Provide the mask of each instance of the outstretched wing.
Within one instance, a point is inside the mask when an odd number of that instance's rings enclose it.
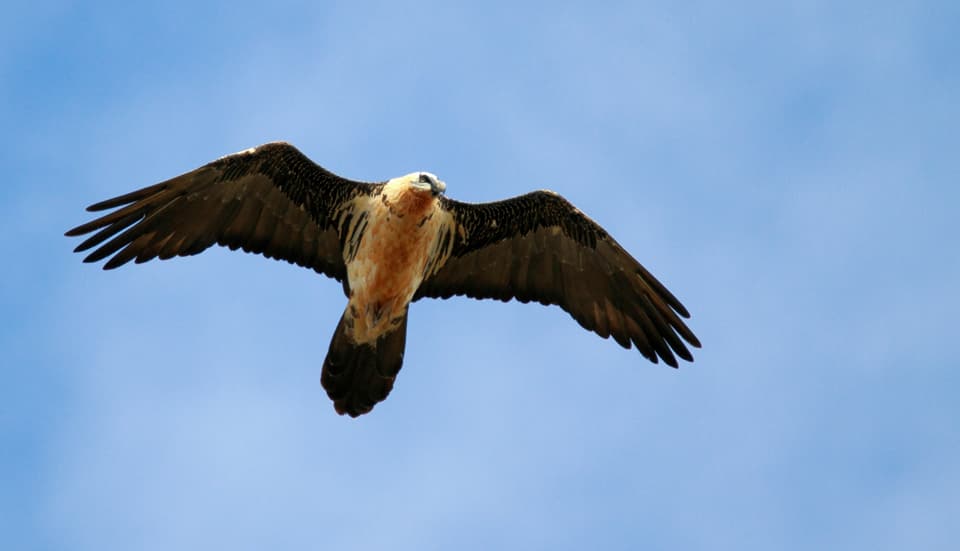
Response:
[[[441,253],[448,258],[421,284],[416,297],[447,298],[454,295],[464,295],[475,298],[513,299],[559,305],[583,326],[605,338],[611,336],[626,349],[632,344],[647,358],[656,363],[659,358],[669,365],[677,367],[676,355],[688,361],[694,359],[683,341],[697,348],[700,342],[681,319],[689,317],[687,310],[669,291],[597,224],[559,195],[548,191],[539,191],[503,201],[480,204],[463,203],[444,198],[442,207],[451,213],[454,224]]]
[[[74,250],[80,252],[95,248],[84,260],[94,262],[110,257],[103,269],[113,269],[134,259],[138,264],[156,258],[164,259],[197,254],[216,244],[298,264],[342,281],[347,277],[342,255],[343,239],[350,229],[355,197],[375,192],[377,185],[343,179],[317,165],[291,145],[277,141],[219,159],[195,170],[160,183],[92,205],[87,211],[117,210],[66,232],[66,236],[77,236],[97,231]]]

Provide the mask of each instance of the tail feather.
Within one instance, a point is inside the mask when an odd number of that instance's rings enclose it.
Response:
[[[328,395],[333,401],[337,413],[356,417],[372,410],[375,405],[386,398],[402,365],[405,341],[407,318],[406,312],[396,329],[383,335],[374,343],[356,344],[346,333],[346,314],[342,317],[332,338],[322,373],[321,382]]]

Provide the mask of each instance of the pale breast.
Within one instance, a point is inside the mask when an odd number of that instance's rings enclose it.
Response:
[[[357,342],[370,342],[400,322],[410,301],[422,280],[425,265],[437,239],[440,216],[435,216],[436,201],[423,202],[421,197],[405,197],[401,195],[387,201],[374,197],[369,206],[369,224],[360,241],[354,258],[347,263],[347,273],[351,291],[347,312],[353,319],[353,339]]]

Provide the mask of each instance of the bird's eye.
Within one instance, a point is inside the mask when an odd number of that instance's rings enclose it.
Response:
[[[419,177],[419,183],[432,183],[428,175],[423,173],[421,173]]]

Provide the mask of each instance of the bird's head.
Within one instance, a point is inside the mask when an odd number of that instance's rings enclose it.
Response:
[[[429,191],[435,196],[442,194],[446,188],[446,184],[442,181],[438,179],[436,175],[428,172],[415,172],[407,175],[403,178],[409,186],[419,191]]]

